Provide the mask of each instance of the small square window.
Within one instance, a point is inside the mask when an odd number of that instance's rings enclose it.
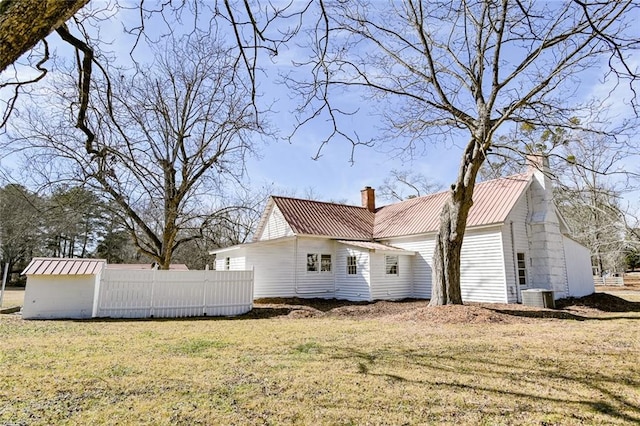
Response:
[[[399,269],[398,256],[385,256],[385,260],[386,272],[387,275],[398,275],[399,271]]]

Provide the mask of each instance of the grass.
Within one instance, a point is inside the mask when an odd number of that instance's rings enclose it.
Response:
[[[591,320],[547,319],[515,324],[444,325],[332,318],[202,319],[122,321],[24,321],[13,315],[0,315],[0,424],[160,424],[334,424],[538,424],[637,424],[640,420],[640,312],[629,312]]]

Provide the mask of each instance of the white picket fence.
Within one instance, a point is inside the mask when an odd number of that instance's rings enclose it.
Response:
[[[115,270],[105,269],[95,291],[93,317],[130,318],[171,318],[201,316],[228,316],[239,315],[250,311],[253,306],[253,271],[175,271],[153,270]]]

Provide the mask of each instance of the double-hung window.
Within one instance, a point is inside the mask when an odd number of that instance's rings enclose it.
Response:
[[[356,275],[357,273],[357,257],[352,255],[348,256],[347,257],[347,274],[350,275]]]
[[[332,272],[332,255],[328,254],[307,253],[307,264],[306,268],[307,272]]]
[[[385,265],[386,275],[398,275],[399,273],[399,260],[398,256],[394,256],[386,255],[385,258]]]

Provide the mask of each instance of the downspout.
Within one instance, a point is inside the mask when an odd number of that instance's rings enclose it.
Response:
[[[298,291],[298,270],[297,268],[299,260],[298,259],[298,237],[299,236],[295,235],[294,240],[294,291],[297,295]]]
[[[520,288],[519,281],[517,266],[517,253],[515,245],[514,230],[514,222],[510,220],[510,235],[512,247],[512,262],[514,273],[514,278],[516,287],[516,299],[519,304],[521,301],[521,292]]]

